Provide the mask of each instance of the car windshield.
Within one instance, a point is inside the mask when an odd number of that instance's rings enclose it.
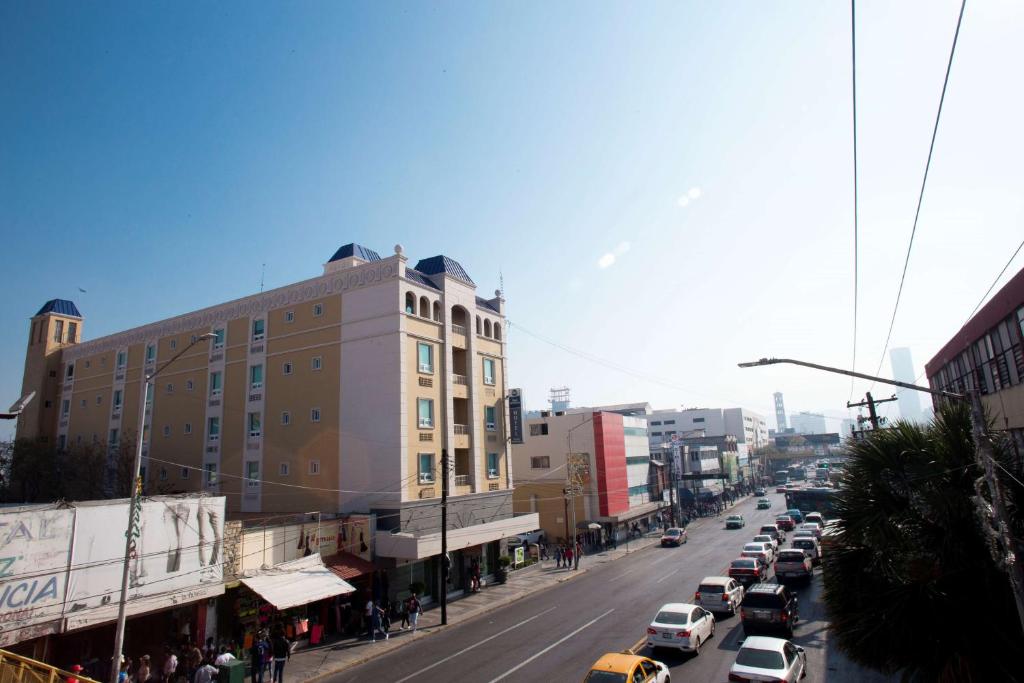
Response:
[[[744,647],[739,650],[736,660],[736,664],[755,668],[770,669],[783,669],[784,667],[782,654],[776,651],[751,648]]]
[[[588,675],[586,679],[586,683],[628,683],[626,674],[606,671],[592,670]]]
[[[659,612],[655,619],[655,622],[663,624],[682,625],[688,623],[689,619],[688,613],[683,613],[664,610]]]
[[[754,560],[742,560],[738,559],[731,562],[731,567],[734,568],[749,569],[754,567]]]
[[[742,516],[734,515],[727,517],[728,520],[736,521],[743,520]]]
[[[680,535],[681,531],[680,529],[673,528],[669,528],[671,529],[666,530],[664,535],[669,536],[676,536]]]
[[[719,594],[724,592],[724,587],[721,585],[715,585],[701,584],[698,588],[698,592],[703,593],[717,593]]]

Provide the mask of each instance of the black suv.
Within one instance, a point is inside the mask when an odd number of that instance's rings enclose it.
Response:
[[[759,583],[748,588],[741,604],[741,619],[745,636],[768,632],[781,632],[787,638],[792,638],[795,625],[799,619],[798,610],[798,599],[787,586],[776,584]]]

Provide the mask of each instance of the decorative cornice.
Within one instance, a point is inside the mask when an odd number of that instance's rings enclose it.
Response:
[[[398,277],[397,256],[355,268],[327,274],[291,285],[221,304],[85,342],[63,350],[63,360],[67,362],[80,358],[184,332],[207,328],[236,319],[259,315],[278,308],[370,286]]]

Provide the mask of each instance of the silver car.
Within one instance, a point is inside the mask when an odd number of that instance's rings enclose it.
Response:
[[[726,613],[735,615],[745,594],[745,588],[736,580],[727,576],[709,576],[702,579],[694,596],[693,603],[712,613]]]

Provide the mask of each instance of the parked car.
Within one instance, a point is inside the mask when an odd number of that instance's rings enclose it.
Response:
[[[660,540],[662,547],[674,546],[677,547],[680,545],[688,542],[687,532],[681,528],[671,528],[666,529]]]
[[[653,650],[657,648],[670,648],[699,654],[701,645],[715,634],[715,619],[712,613],[696,605],[684,603],[669,603],[661,607],[654,619],[647,628],[647,645]]]
[[[745,639],[737,654],[736,659],[730,670],[728,680],[739,683],[749,683],[765,681],[775,681],[779,683],[794,683],[806,677],[806,656],[803,648],[783,639],[763,636],[753,636]]]
[[[780,551],[774,565],[774,570],[776,578],[779,583],[784,583],[790,580],[802,580],[809,583],[813,576],[813,564],[811,558],[802,549],[784,549]]]
[[[665,664],[646,657],[624,653],[609,653],[604,655],[593,665],[585,678],[583,683],[632,683],[637,680],[646,683],[670,683],[670,677],[668,668]]]
[[[758,533],[761,534],[766,534],[771,536],[777,540],[780,544],[785,541],[785,532],[779,528],[776,524],[771,524],[767,525],[762,525]]]
[[[766,489],[763,487],[757,487],[754,492],[754,496],[762,497],[766,495]]]
[[[770,543],[773,553],[777,554],[779,548],[779,544],[778,539],[768,534],[759,534],[752,538],[753,542],[759,542]]]
[[[727,576],[709,576],[702,579],[694,596],[694,603],[713,613],[717,612],[735,614],[742,600],[745,590],[741,584],[735,579]]]
[[[726,518],[725,527],[727,529],[737,529],[741,528],[745,526],[745,518],[741,515],[731,515]]]
[[[822,536],[822,526],[816,523],[812,522],[806,522],[800,525],[799,530],[804,530],[809,531],[813,534],[816,539],[820,540]]]
[[[756,508],[760,510],[761,509],[771,509],[771,502],[766,498],[760,498],[757,502]]]
[[[820,564],[822,555],[821,547],[818,541],[811,537],[800,537],[794,539],[791,543],[791,548],[799,549],[808,555],[814,565]]]
[[[778,584],[758,583],[748,589],[741,604],[741,617],[744,635],[753,635],[766,632],[780,632],[791,638],[796,624],[799,619],[797,597],[787,586]]]
[[[803,513],[798,509],[794,508],[786,510],[785,514],[789,516],[793,519],[795,524],[801,524],[804,522]]]
[[[776,518],[776,523],[778,527],[782,530],[788,531],[792,531],[795,527],[795,523],[793,518],[788,515],[788,513],[785,515],[781,515]]]
[[[734,579],[745,586],[763,581],[767,579],[768,571],[768,567],[760,557],[741,557],[731,561],[727,576]]]
[[[774,558],[774,552],[770,543],[760,542],[752,542],[744,545],[741,556],[752,557],[759,557],[763,560],[765,564],[770,565]]]

